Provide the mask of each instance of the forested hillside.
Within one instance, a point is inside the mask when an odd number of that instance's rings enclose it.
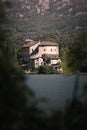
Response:
[[[57,40],[58,43],[60,44],[64,43],[65,45],[71,42],[70,41],[72,41],[72,37],[80,33],[86,32],[87,28],[87,1],[85,0],[42,0],[44,1],[40,0],[14,0],[13,2],[12,0],[11,8],[5,10],[6,14],[7,17],[10,22],[10,24],[5,23],[4,27],[8,34],[8,32],[14,33],[13,34],[13,38],[15,42],[16,40],[17,45],[22,44],[23,42],[26,38],[30,38],[40,40],[44,40],[44,35],[46,36],[45,39],[46,40],[55,40],[55,36],[52,34],[56,34]],[[49,34],[51,35],[49,38]],[[69,42],[68,40],[69,39]]]

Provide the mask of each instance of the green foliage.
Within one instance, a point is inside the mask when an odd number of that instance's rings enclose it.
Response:
[[[68,74],[71,73],[71,72],[68,65],[69,64],[68,61],[69,53],[69,49],[67,48],[62,48],[61,51],[61,57],[62,63],[61,64],[63,68],[63,72],[64,74]]]
[[[50,41],[59,43],[59,39],[60,37],[58,33],[54,31],[55,32],[49,32],[38,36],[33,39],[38,40],[40,39],[42,41]]]
[[[31,72],[31,74],[38,74],[38,69],[33,69]]]
[[[0,125],[0,129],[3,130],[5,126],[6,129],[13,129],[14,125],[15,126],[18,128],[20,127],[19,124],[19,122],[22,122],[22,118],[24,111],[27,106],[28,102],[29,104],[30,97],[34,97],[33,96],[32,90],[31,92],[27,87],[24,82],[24,75],[18,71],[4,59],[3,64],[1,60],[0,69],[0,121],[1,119]]]
[[[65,74],[68,73],[74,73],[78,71],[81,66],[87,66],[87,57],[86,59],[87,53],[87,34],[82,34],[84,35],[80,35],[77,37],[76,44],[72,45],[74,46],[69,47],[65,47],[61,49],[61,53],[62,63],[63,70]]]
[[[13,32],[13,34],[14,40],[17,45],[22,44],[24,40],[30,38],[40,40],[48,40],[55,41],[61,44],[65,45],[72,44],[73,42],[73,35],[77,35],[75,34],[86,32],[87,28],[86,23],[86,17],[82,16],[83,15],[75,17],[70,16],[58,17],[54,15],[49,15],[51,14],[42,16],[41,15],[35,16],[36,15],[28,17],[29,20],[27,21],[24,20],[24,17],[22,21],[18,20],[19,18],[15,19],[15,17],[13,17],[12,22],[3,24],[3,27],[8,35],[9,31]]]
[[[42,65],[44,66],[40,66],[38,69],[38,73],[41,74],[53,74],[57,73],[55,69],[52,69],[54,68],[48,65]]]
[[[14,48],[13,41],[12,37],[8,37],[3,29],[2,23],[6,22],[6,19],[4,18],[3,5],[2,1],[0,1],[0,130],[17,130],[21,129],[22,124],[24,121],[24,117],[23,119],[26,109],[28,109],[32,117],[32,109],[36,108],[35,107],[33,102],[34,98],[34,94],[31,89],[27,86],[26,87],[25,81],[25,77],[23,73],[18,69],[16,62],[16,51]],[[26,126],[29,128],[31,128],[31,126]],[[28,117],[29,118],[28,120],[30,121],[30,118]],[[26,115],[25,115],[26,117],[28,116]]]
[[[71,47],[72,48],[66,48],[62,49],[62,62],[63,72],[66,74],[72,73],[76,73],[79,68],[81,65],[82,64],[79,64],[81,60],[80,58],[81,58],[80,54],[79,49]]]

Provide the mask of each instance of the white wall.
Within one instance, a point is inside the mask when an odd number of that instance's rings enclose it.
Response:
[[[40,56],[44,54],[50,54],[59,55],[59,50],[58,46],[39,46],[39,54]]]
[[[58,60],[51,60],[51,62],[50,60],[51,64],[57,64],[58,62]]]
[[[35,59],[34,62],[34,67],[37,68],[42,65],[43,59],[41,58],[37,58],[39,59]]]

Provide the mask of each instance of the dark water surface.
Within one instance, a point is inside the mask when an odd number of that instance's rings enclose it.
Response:
[[[43,102],[39,102],[38,105],[38,107],[45,110],[58,109],[63,109],[67,102],[67,100],[71,100],[74,86],[75,85],[76,75],[68,75],[70,76],[62,75],[27,75],[27,80],[26,82],[33,91],[35,92],[37,100],[38,99],[44,98],[47,100]],[[81,74],[80,73],[79,82],[79,89],[78,91],[79,95],[82,93],[83,89],[82,90],[83,86],[87,83],[87,75]]]

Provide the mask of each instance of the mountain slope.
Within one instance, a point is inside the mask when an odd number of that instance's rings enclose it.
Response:
[[[18,34],[22,35],[24,37],[28,37],[32,36],[33,37],[38,36],[42,34],[43,35],[48,32],[57,32],[58,34],[62,34],[66,33],[69,34],[86,32],[87,28],[87,0],[13,0],[13,4],[12,8],[6,10],[6,11],[7,18],[11,21],[12,21],[12,27],[10,28],[15,28]]]
[[[59,16],[70,15],[75,15],[73,16],[83,14],[87,15],[87,1],[85,0],[14,0],[13,6],[14,4],[13,8],[12,8],[8,10],[7,11],[9,15],[7,15],[11,18],[13,16],[17,18],[22,18],[20,19],[26,18],[30,16],[37,15],[46,15],[50,14]]]

